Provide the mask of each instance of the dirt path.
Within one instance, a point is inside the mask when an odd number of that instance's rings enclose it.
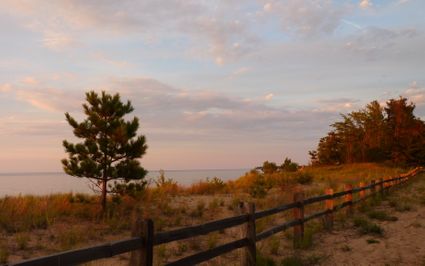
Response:
[[[337,225],[332,232],[322,233],[315,237],[314,244],[310,250],[302,251],[296,256],[307,257],[317,257],[321,265],[425,265],[425,176],[423,173],[417,180],[407,186],[395,191],[391,192],[389,196],[379,204],[364,211],[357,211],[354,218],[345,222],[345,225]],[[362,219],[378,225],[384,230],[382,235],[370,233],[359,233],[360,229],[354,226],[354,219]],[[383,219],[370,218],[372,212],[388,215]],[[384,220],[395,220],[397,216],[397,221],[381,221]]]

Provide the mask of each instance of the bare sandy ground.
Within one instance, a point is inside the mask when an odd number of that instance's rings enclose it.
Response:
[[[425,175],[420,175],[421,179],[397,191],[391,192],[388,200],[384,200],[381,205],[372,209],[385,211],[387,213],[398,218],[398,221],[382,221],[370,220],[380,226],[384,231],[383,236],[377,236],[359,233],[349,220],[345,226],[336,226],[332,232],[321,233],[315,237],[313,246],[310,250],[302,251],[296,255],[301,257],[312,256],[320,257],[320,265],[425,265],[425,208],[423,198],[425,186]],[[395,201],[408,208],[394,208],[394,201]],[[389,201],[393,202],[392,207]]]

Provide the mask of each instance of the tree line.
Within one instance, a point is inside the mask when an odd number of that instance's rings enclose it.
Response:
[[[401,97],[397,99],[391,99],[386,102],[385,106],[381,106],[378,101],[373,101],[365,106],[363,109],[346,114],[341,114],[342,120],[331,124],[331,129],[326,136],[320,139],[317,149],[309,152],[312,164],[338,164],[362,162],[391,162],[398,165],[420,165],[425,163],[425,123],[418,117],[414,114],[415,105],[405,98]]]

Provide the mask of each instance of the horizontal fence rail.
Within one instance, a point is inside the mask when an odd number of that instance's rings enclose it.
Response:
[[[255,265],[256,252],[255,243],[290,228],[294,228],[294,245],[304,237],[304,223],[317,218],[325,216],[326,225],[333,225],[333,213],[348,206],[347,214],[351,213],[353,205],[370,197],[376,196],[378,192],[382,195],[390,188],[404,183],[417,174],[424,171],[422,167],[418,167],[405,174],[389,179],[372,180],[368,186],[361,182],[359,187],[354,188],[349,184],[344,191],[333,193],[333,189],[328,189],[325,195],[316,196],[304,199],[304,194],[300,192],[294,194],[294,202],[266,210],[255,212],[255,205],[251,203],[248,211],[241,207],[241,215],[214,221],[199,225],[163,232],[154,233],[154,226],[152,220],[139,221],[140,224],[132,238],[82,249],[73,250],[11,264],[17,266],[34,266],[49,265],[56,266],[73,265],[110,257],[131,251],[130,265],[152,266],[153,262],[153,246],[198,236],[236,226],[244,226],[240,239],[221,245],[217,247],[188,256],[167,264],[171,266],[184,265],[194,265],[240,248],[244,248],[244,254],[242,260],[243,265]],[[268,229],[258,234],[255,233],[255,220],[283,212],[293,210],[294,219]],[[304,216],[304,207],[319,202],[326,202],[326,210]],[[343,202],[335,206],[333,200],[344,196]],[[353,201],[353,194],[359,193],[359,198]],[[366,195],[367,190],[372,192]]]

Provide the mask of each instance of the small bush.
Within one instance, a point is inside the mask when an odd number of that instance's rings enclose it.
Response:
[[[405,202],[398,202],[400,203],[396,204],[395,209],[396,211],[401,212],[411,211],[413,209],[411,205]]]
[[[249,189],[249,194],[254,198],[264,198],[267,194],[267,193],[270,188],[267,184],[265,179],[263,175],[258,175],[255,179],[253,183],[251,185]]]
[[[372,211],[368,213],[368,216],[369,218],[381,221],[397,221],[398,219],[398,218],[394,216],[390,216],[389,214],[384,211]]]
[[[9,253],[6,247],[2,245],[0,245],[0,264],[4,264],[8,263],[9,255]]]
[[[208,209],[212,210],[213,211],[218,209],[220,205],[221,205],[219,200],[216,198],[214,198],[208,205]]]
[[[191,212],[191,216],[194,217],[202,218],[201,217],[203,216],[205,209],[205,202],[201,200],[201,201],[198,202],[196,206],[196,209]]]
[[[187,190],[190,194],[213,194],[223,192],[226,190],[226,185],[223,180],[217,177],[211,178],[213,179],[208,178],[207,177],[205,181],[202,180],[197,183],[192,184]]]
[[[30,238],[28,234],[24,233],[19,233],[21,234],[17,234],[15,238],[18,248],[18,249],[23,250],[27,249],[28,248],[28,244],[30,240]]]
[[[299,240],[296,244],[295,242],[295,248],[302,249],[307,249],[312,247],[313,243],[313,239],[314,231],[312,230],[306,229],[304,233],[304,236],[300,242]]]
[[[273,259],[265,256],[257,249],[256,256],[256,265],[259,266],[275,266],[276,264]]]
[[[296,175],[296,179],[295,179],[297,183],[305,185],[306,184],[311,184],[313,180],[313,175],[307,172],[301,172]]]
[[[352,250],[352,248],[351,247],[347,245],[343,245],[341,248],[342,251],[344,252],[348,252]]]
[[[279,252],[280,242],[279,238],[275,236],[274,236],[272,237],[271,238],[269,243],[270,247],[270,253],[274,255],[278,255]]]
[[[303,262],[302,262],[301,258],[300,258],[296,256],[291,256],[286,258],[281,261],[281,266],[303,266]]]
[[[173,255],[180,256],[185,253],[188,249],[188,247],[186,243],[178,242],[177,247],[175,251],[175,254]]]
[[[359,228],[359,232],[363,234],[368,234],[383,235],[383,229],[378,225],[367,220],[367,219],[361,217],[357,217],[353,219],[354,225],[354,226]]]
[[[218,242],[218,238],[217,234],[213,233],[211,234],[209,234],[208,237],[207,241],[207,245],[209,249],[212,249],[216,247]]]
[[[156,248],[157,257],[162,261],[167,260],[168,256],[167,252],[166,245],[162,244],[164,245],[160,245],[157,247]]]
[[[72,229],[72,228],[60,233],[58,236],[59,243],[62,250],[68,250],[75,247],[82,239],[82,237],[83,233],[78,230]]]
[[[281,170],[289,172],[294,172],[298,170],[299,166],[297,163],[293,162],[292,161],[291,159],[287,158],[285,158],[284,163],[280,166]]]
[[[375,239],[368,239],[365,241],[369,244],[376,244],[381,242]]]

